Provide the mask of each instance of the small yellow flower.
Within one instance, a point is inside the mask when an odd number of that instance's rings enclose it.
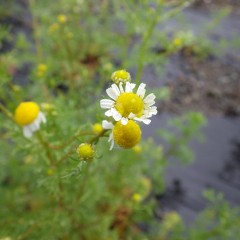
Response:
[[[118,83],[123,82],[127,82],[131,81],[131,77],[130,73],[124,70],[120,70],[113,72],[111,77],[112,81],[118,84]]]
[[[133,201],[134,201],[138,203],[142,201],[142,197],[139,193],[135,193],[135,195],[134,193],[132,197]]]
[[[139,144],[133,147],[133,151],[138,154],[142,152],[142,148]]]
[[[55,108],[56,107],[52,104],[46,103],[41,103],[41,107],[44,111],[48,112],[54,110]]]
[[[47,175],[50,176],[52,176],[54,174],[54,170],[51,168],[50,167],[47,171]]]
[[[33,133],[33,132],[37,131],[40,127],[41,122],[45,123],[46,121],[45,115],[41,112],[39,106],[34,102],[23,102],[19,104],[15,111],[15,120],[17,124],[23,127],[23,133],[25,137],[31,137]]]
[[[63,14],[61,14],[57,16],[57,19],[59,23],[63,24],[67,22],[67,16]]]
[[[57,23],[52,24],[48,29],[48,32],[51,33],[52,33],[58,30],[59,28],[59,24]]]
[[[25,157],[24,162],[26,165],[32,164],[33,162],[33,157],[30,155],[29,155]]]
[[[37,73],[38,77],[43,77],[45,74],[47,70],[47,66],[44,64],[39,64],[37,67]]]
[[[173,45],[176,47],[180,47],[182,44],[182,40],[179,38],[175,38],[173,41]]]
[[[114,142],[118,145],[123,148],[131,148],[133,147],[140,141],[141,137],[141,130],[138,124],[136,123],[132,120],[130,120],[124,125],[119,121],[113,125],[112,123],[105,120],[104,120],[102,124],[103,128],[106,129],[112,129],[112,132],[109,137],[109,142],[111,142],[111,145],[110,150],[113,148]]]
[[[93,125],[92,128],[93,132],[96,134],[98,134],[102,132],[103,128],[101,124],[97,123]]]
[[[14,84],[12,87],[13,91],[16,92],[20,92],[22,89],[22,87],[18,85]]]
[[[180,223],[181,223],[181,218],[178,213],[177,213],[173,211],[171,212],[165,214],[167,215],[165,215],[163,220],[163,224],[162,224],[165,231],[169,231],[174,228],[174,227]]]
[[[86,143],[82,143],[82,145],[81,143],[77,149],[77,152],[80,158],[84,160],[89,160],[93,159],[93,158],[95,154],[95,152],[91,144]]]

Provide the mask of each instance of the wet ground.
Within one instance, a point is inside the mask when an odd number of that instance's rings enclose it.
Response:
[[[233,7],[233,11],[215,28],[206,36],[213,44],[223,40],[229,43],[219,54],[211,54],[205,58],[201,59],[192,54],[188,54],[183,50],[178,53],[171,56],[168,63],[164,66],[166,71],[163,76],[159,77],[155,74],[154,69],[150,67],[145,70],[144,77],[153,87],[158,86],[168,86],[171,91],[171,99],[167,103],[159,104],[160,115],[155,118],[150,126],[145,127],[143,133],[144,137],[153,136],[157,128],[163,128],[167,127],[167,120],[174,115],[178,115],[190,110],[201,111],[208,117],[208,124],[203,130],[205,137],[205,142],[202,144],[195,141],[191,142],[190,145],[196,156],[196,161],[192,164],[188,166],[183,166],[179,163],[168,167],[165,176],[167,183],[167,188],[166,192],[158,196],[160,203],[157,210],[161,215],[161,211],[175,210],[181,214],[187,223],[191,223],[202,209],[206,206],[206,202],[202,195],[203,191],[210,188],[223,193],[225,197],[232,206],[239,206],[240,198],[240,101],[240,50],[239,46],[240,38],[240,17],[239,13],[240,5],[240,1],[217,1],[199,1],[192,7],[185,11],[185,15],[189,29],[201,36],[201,33],[205,31],[206,25],[212,18],[209,10],[215,10],[222,6],[226,6],[227,2]],[[159,26],[159,29],[164,28],[173,31],[181,29],[181,24],[174,20],[163,26]],[[164,144],[163,140],[156,137],[156,141]]]

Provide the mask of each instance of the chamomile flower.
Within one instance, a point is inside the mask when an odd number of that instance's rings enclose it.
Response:
[[[112,81],[118,84],[118,83],[123,82],[129,82],[131,81],[131,77],[130,73],[124,70],[120,70],[113,72],[111,77]]]
[[[94,155],[95,155],[95,151],[92,145],[88,143],[82,143],[82,145],[81,143],[77,149],[77,153],[81,159],[86,160],[84,161],[89,160],[93,159]]]
[[[121,121],[119,121],[114,124],[105,120],[102,123],[103,128],[112,130],[109,136],[108,142],[111,142],[110,150],[112,150],[114,143],[123,148],[131,148],[138,144],[141,138],[141,130],[138,124],[132,120],[128,120],[127,124],[123,125]]]
[[[105,115],[109,117],[113,117],[115,121],[121,121],[122,125],[126,125],[130,119],[148,124],[152,121],[149,118],[157,114],[157,107],[152,105],[156,104],[154,100],[156,96],[152,93],[145,97],[146,88],[145,90],[146,84],[142,83],[139,86],[135,94],[133,91],[134,87],[137,85],[129,82],[126,82],[124,90],[123,83],[120,83],[118,87],[116,84],[112,84],[106,91],[108,95],[111,99],[101,99],[100,104],[101,108],[106,109]]]
[[[27,138],[31,137],[33,133],[39,129],[42,122],[45,123],[46,121],[45,115],[41,112],[39,106],[34,102],[23,102],[19,104],[15,111],[15,120],[17,124],[23,127],[23,135]]]

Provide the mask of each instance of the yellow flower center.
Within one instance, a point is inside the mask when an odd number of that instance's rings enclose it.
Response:
[[[128,72],[124,70],[119,70],[117,71],[116,71],[112,74],[111,78],[115,83],[124,82],[131,81],[131,77],[129,73],[130,72]]]
[[[102,132],[103,128],[101,124],[97,123],[93,125],[92,128],[93,132],[96,134],[98,134]]]
[[[133,93],[123,93],[117,98],[115,107],[120,114],[124,117],[128,117],[130,113],[134,113],[137,117],[139,117],[143,114],[144,108],[144,103],[143,101],[137,94]]]
[[[78,146],[80,147],[77,148],[77,152],[80,158],[85,159],[83,160],[88,160],[93,158],[95,153],[95,152],[91,144],[85,143],[82,144]]]
[[[40,109],[38,105],[34,102],[21,102],[17,108],[16,107],[15,114],[15,121],[21,126],[27,125],[33,122],[37,117],[40,111]]]
[[[114,125],[113,132],[114,141],[121,147],[126,148],[131,148],[135,146],[140,140],[141,136],[141,130],[138,124],[136,124],[133,120],[129,120],[127,124],[126,125],[122,125],[121,121],[118,122]]]

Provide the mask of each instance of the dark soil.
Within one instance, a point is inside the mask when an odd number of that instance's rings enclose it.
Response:
[[[238,0],[196,0],[193,5],[194,8],[202,8],[204,10],[215,10],[219,8],[220,7],[230,7],[230,8],[233,13],[240,14],[240,1]]]
[[[171,92],[171,98],[169,102],[165,104],[164,109],[165,110],[175,113],[179,113],[191,110],[195,110],[202,111],[207,114],[214,114],[230,116],[236,116],[240,114],[240,57],[227,56],[223,58],[218,58],[210,56],[206,59],[201,60],[195,57],[186,55],[182,52],[179,53],[181,61],[181,66],[182,71],[175,81],[171,81],[167,84],[170,88]]]

